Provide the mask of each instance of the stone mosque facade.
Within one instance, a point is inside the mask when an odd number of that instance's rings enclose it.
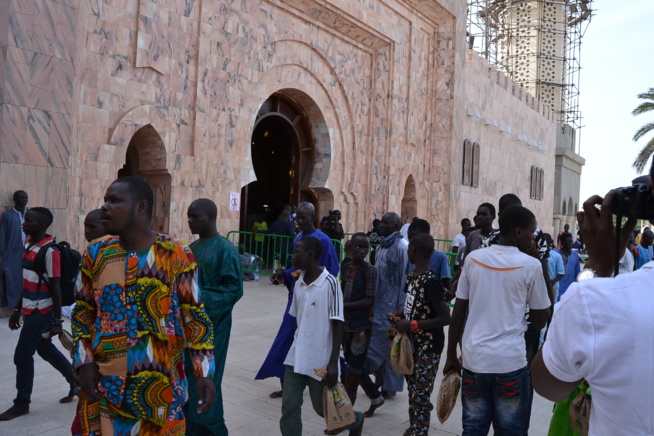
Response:
[[[185,210],[195,198],[207,197],[218,203],[220,233],[245,227],[249,214],[266,205],[272,210],[283,203],[314,202],[319,218],[333,208],[341,209],[346,233],[369,229],[371,221],[387,211],[397,211],[405,220],[417,215],[430,221],[434,237],[450,239],[458,232],[460,218],[473,217],[480,202],[495,203],[502,194],[515,192],[535,214],[543,230],[553,230],[557,123],[551,110],[468,48],[466,41],[466,1],[456,0],[8,0],[0,3],[0,207],[10,208],[12,191],[23,188],[30,196],[29,206],[47,206],[56,215],[52,233],[81,247],[84,214],[101,206],[106,187],[119,176],[137,175],[148,180],[155,190],[154,228],[190,241]],[[230,208],[234,196],[241,202]]]

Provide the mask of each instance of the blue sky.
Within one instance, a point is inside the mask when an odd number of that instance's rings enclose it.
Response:
[[[581,55],[580,102],[582,121],[580,154],[587,160],[582,170],[580,205],[593,194],[605,195],[611,188],[630,185],[633,178],[639,175],[631,165],[638,152],[652,136],[652,132],[635,143],[632,138],[637,129],[648,122],[654,121],[654,112],[633,117],[630,112],[641,102],[636,96],[654,86],[654,0],[594,0],[593,7],[596,11],[582,40]]]

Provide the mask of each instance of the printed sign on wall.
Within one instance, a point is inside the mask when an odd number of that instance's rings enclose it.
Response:
[[[232,192],[230,194],[230,201],[229,210],[232,211],[238,211],[240,210],[239,205],[240,207],[240,193],[236,193]]]

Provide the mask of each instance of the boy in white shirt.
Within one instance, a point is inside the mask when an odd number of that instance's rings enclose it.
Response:
[[[318,261],[322,253],[322,246],[319,240],[313,237],[305,237],[296,243],[293,259],[293,266],[302,271],[295,285],[293,298],[289,314],[297,318],[297,327],[293,343],[284,362],[285,368],[280,427],[283,436],[302,436],[301,408],[304,390],[308,383],[312,405],[318,415],[323,416],[323,386],[333,387],[338,380],[339,370],[338,364],[340,347],[343,334],[343,303],[341,289],[337,278],[329,274],[326,268],[319,266]],[[364,416],[356,411],[356,422],[343,428],[349,431],[349,436],[361,436]],[[324,380],[314,374],[314,369],[327,368],[327,376]]]
[[[462,247],[465,247],[466,240],[466,236],[464,234],[466,230],[472,226],[471,221],[467,218],[463,218],[460,222],[461,228],[461,232],[455,236],[452,242],[451,252],[458,253]]]
[[[499,244],[476,250],[467,255],[459,282],[450,328],[445,373],[453,368],[462,373],[463,434],[487,434],[492,422],[496,434],[527,434],[531,407],[532,394],[526,356],[524,333],[528,329],[524,314],[529,304],[531,325],[538,330],[542,329],[549,316],[550,302],[540,260],[526,254],[534,243],[535,217],[527,208],[513,205],[501,213],[499,221],[500,227]],[[458,361],[457,346],[460,341],[462,346],[463,360],[462,368]]]

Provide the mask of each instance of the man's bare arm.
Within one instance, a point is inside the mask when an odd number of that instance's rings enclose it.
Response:
[[[532,383],[535,391],[540,395],[554,402],[561,402],[565,400],[576,387],[580,384],[581,380],[573,382],[564,382],[553,376],[547,368],[543,360],[541,347],[533,361],[530,368]]]

